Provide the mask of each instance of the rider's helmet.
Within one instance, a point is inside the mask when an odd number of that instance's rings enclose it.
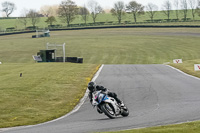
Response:
[[[92,81],[88,83],[88,89],[93,92],[94,90],[95,92],[96,87],[96,83]]]

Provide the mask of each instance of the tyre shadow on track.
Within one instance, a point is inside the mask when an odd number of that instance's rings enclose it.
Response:
[[[114,120],[124,118],[126,117],[117,117],[113,119],[108,118],[104,118],[98,119],[96,120],[103,120],[101,121],[110,120]]]

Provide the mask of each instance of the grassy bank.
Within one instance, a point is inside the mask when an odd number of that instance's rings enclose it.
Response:
[[[25,29],[24,25],[20,22],[18,18],[14,18],[12,19],[0,19],[0,31],[5,29],[8,28],[13,27],[16,29]],[[105,13],[103,14],[99,14],[97,18],[96,17],[96,22],[105,22],[106,25],[113,25],[118,24],[118,21],[116,17],[115,17],[110,13]],[[171,25],[171,22],[167,22],[167,24],[165,19],[168,19],[166,15],[161,11],[158,11],[154,16],[155,24],[158,25],[162,24],[164,21],[164,24]],[[143,23],[147,24],[150,22],[150,18],[148,14],[146,12],[145,14],[137,17],[137,23]],[[193,19],[191,10],[188,10],[187,18],[191,19],[190,20],[190,25],[199,25],[199,22],[200,18],[197,14],[194,19],[194,20],[198,22],[194,22],[192,21]],[[123,23],[127,22],[135,24],[132,14],[126,14],[126,15],[122,17],[122,23]],[[45,17],[41,17],[40,20],[40,22],[35,25],[39,27],[39,28],[43,28],[48,27],[48,24],[44,22],[48,19]],[[181,25],[186,25],[189,23],[187,22],[181,22],[183,18],[183,15],[180,10],[179,13],[179,22],[172,22],[172,24]],[[76,19],[71,23],[69,24],[84,24],[85,22],[83,21],[81,16],[76,16]],[[59,17],[56,17],[56,22],[52,24],[57,25],[67,26],[67,23],[62,22]],[[170,19],[177,19],[175,11],[172,11],[170,17]],[[87,21],[87,24],[92,23],[93,23],[93,20],[91,16],[90,15]],[[29,20],[26,26],[27,27],[32,26],[31,22]],[[157,20],[161,20],[162,18],[162,22]],[[150,24],[152,24],[151,22]]]
[[[86,64],[59,63],[38,63],[34,64],[24,63],[8,63],[0,65],[0,114],[0,128],[5,127],[33,124],[39,123],[51,120],[59,117],[71,111],[74,107],[79,101],[85,93],[87,84],[90,80],[98,68],[98,65]],[[22,77],[20,77],[20,73],[22,73]]]

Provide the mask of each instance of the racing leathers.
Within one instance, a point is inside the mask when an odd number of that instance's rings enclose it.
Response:
[[[116,93],[112,92],[109,92],[108,89],[102,86],[97,85],[96,87],[96,91],[102,90],[101,91],[106,93],[108,96],[112,97],[116,100],[119,105],[123,104],[122,103],[122,101],[118,98]],[[93,95],[92,94],[95,90],[91,91],[89,93],[89,97],[91,104],[92,102],[92,97]]]

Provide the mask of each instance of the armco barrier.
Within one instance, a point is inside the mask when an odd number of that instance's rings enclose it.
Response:
[[[83,63],[83,58],[77,57],[65,57],[65,62],[78,63]],[[63,62],[63,57],[56,57],[56,62]]]
[[[200,25],[122,25],[118,26],[95,26],[87,27],[71,28],[65,28],[49,29],[52,31],[70,30],[77,30],[92,29],[100,29],[115,28],[200,28]],[[17,32],[8,33],[0,34],[0,36],[9,35],[18,34],[31,33],[36,32],[34,29],[33,31],[29,31]]]
[[[0,36],[10,35],[19,34],[31,33],[36,32],[35,30],[33,31],[29,31],[17,32],[13,32],[0,34]]]
[[[114,28],[180,28],[178,27],[182,28],[181,27],[185,28],[183,27],[188,28],[200,28],[200,25],[125,25],[121,26],[102,26],[86,27],[74,28],[70,28],[54,29],[49,29],[52,31],[68,30],[77,30],[92,29],[99,29]]]

